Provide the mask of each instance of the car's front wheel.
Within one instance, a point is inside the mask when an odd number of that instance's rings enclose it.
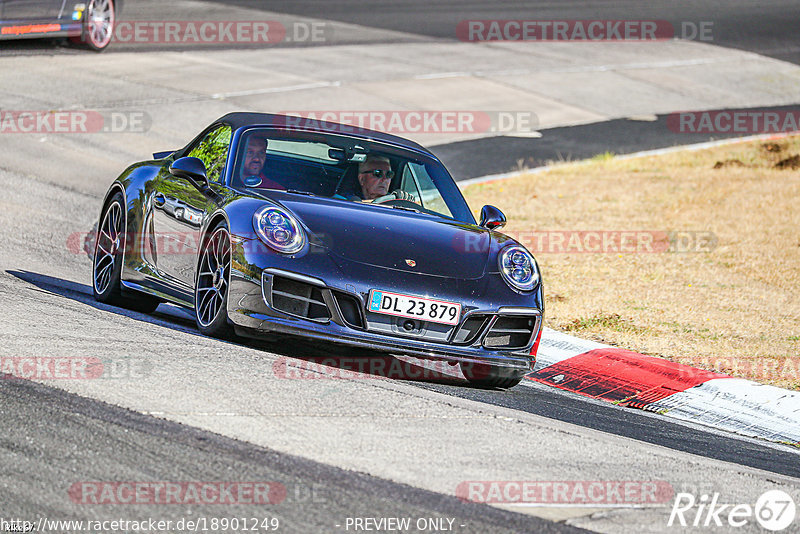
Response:
[[[232,252],[230,235],[226,224],[223,220],[215,226],[204,238],[201,250],[195,286],[195,317],[198,328],[203,334],[214,337],[228,339],[233,337],[233,329],[228,322],[227,307]]]
[[[146,313],[153,312],[159,304],[158,300],[144,294],[138,294],[133,297],[129,297],[122,294],[121,283],[121,273],[127,241],[125,204],[123,195],[117,191],[110,199],[103,213],[96,237],[93,262],[93,294],[97,301]]]
[[[514,369],[484,364],[460,362],[460,368],[465,378],[472,384],[479,387],[488,388],[498,388],[505,389],[513,387],[520,383],[527,372]]]

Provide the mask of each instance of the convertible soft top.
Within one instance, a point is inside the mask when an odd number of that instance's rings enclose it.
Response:
[[[390,144],[424,153],[433,156],[428,150],[413,141],[397,136],[369,129],[312,118],[296,117],[286,115],[248,112],[234,112],[223,116],[215,122],[228,124],[235,130],[246,127],[288,128],[294,130],[344,135],[367,140]]]

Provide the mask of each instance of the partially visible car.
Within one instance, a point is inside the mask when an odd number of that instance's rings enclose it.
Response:
[[[40,38],[68,37],[72,42],[99,52],[105,50],[112,41],[123,0],[87,0],[83,3],[72,0],[0,0],[0,40]]]

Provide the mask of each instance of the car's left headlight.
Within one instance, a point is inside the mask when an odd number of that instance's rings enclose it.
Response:
[[[504,279],[512,288],[524,291],[529,291],[534,289],[538,284],[540,280],[539,272],[533,257],[525,248],[519,245],[512,245],[503,249],[499,255],[499,265],[500,271]]]
[[[280,253],[291,254],[299,252],[305,244],[306,240],[305,233],[294,215],[284,209],[273,206],[266,206],[254,212],[253,221],[253,226],[260,239],[270,247]]]

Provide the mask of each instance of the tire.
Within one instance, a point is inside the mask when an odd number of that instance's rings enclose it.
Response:
[[[116,28],[116,7],[115,0],[88,0],[83,18],[84,19],[82,33],[79,37],[73,37],[71,40],[74,44],[100,53],[106,49],[113,39],[114,32]]]
[[[235,338],[233,327],[228,323],[227,306],[232,252],[230,236],[226,223],[222,221],[204,236],[201,249],[195,281],[195,318],[198,329],[205,335],[222,339],[231,339]]]
[[[525,377],[526,372],[518,370],[484,364],[459,362],[460,368],[464,376],[472,385],[484,388],[494,388],[507,389],[516,386]]]
[[[129,309],[145,313],[151,313],[157,308],[159,300],[144,294],[137,294],[132,297],[123,295],[120,282],[124,253],[127,245],[126,216],[124,196],[118,191],[110,199],[102,214],[95,242],[92,275],[94,298],[99,302]]]

